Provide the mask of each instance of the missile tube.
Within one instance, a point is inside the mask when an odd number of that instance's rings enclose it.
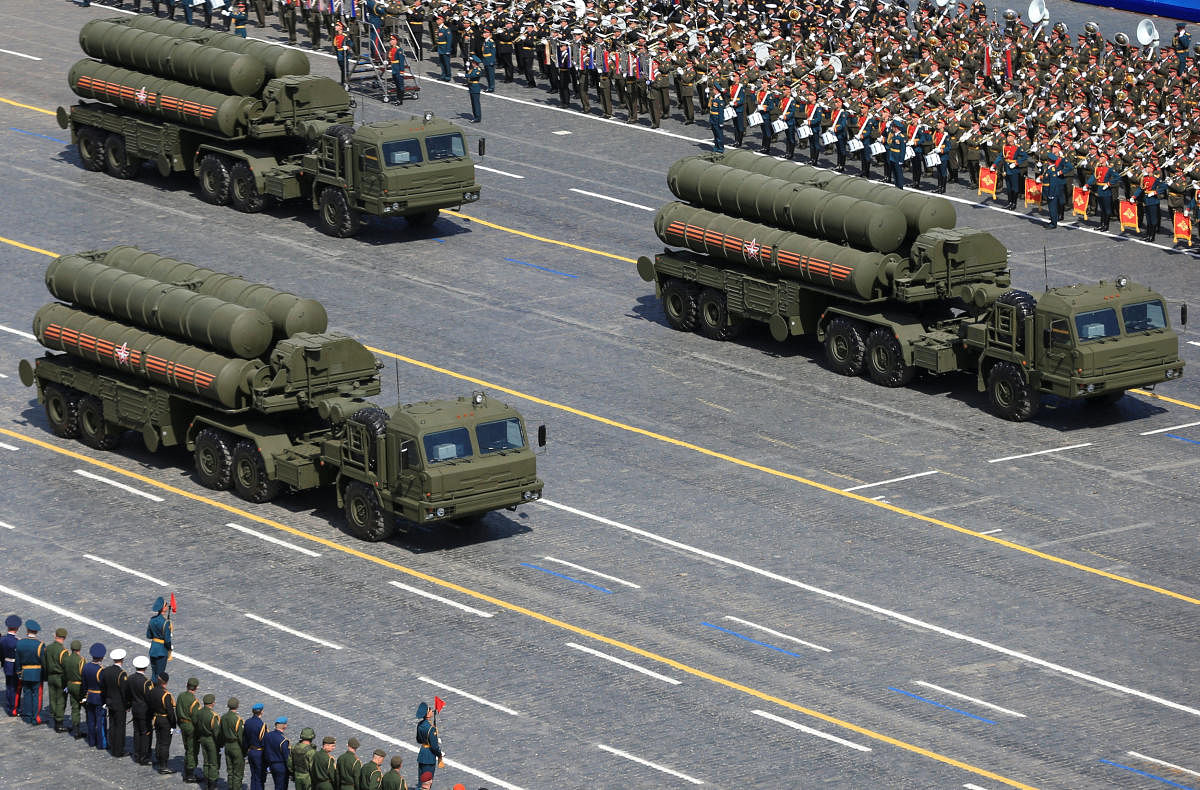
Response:
[[[307,75],[310,71],[310,64],[306,55],[296,50],[223,32],[210,30],[166,19],[143,16],[134,16],[117,21],[130,27],[182,39],[195,41],[209,47],[253,56],[262,63],[269,78],[291,75]]]

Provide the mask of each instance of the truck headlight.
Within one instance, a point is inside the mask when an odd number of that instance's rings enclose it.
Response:
[[[439,518],[444,517],[446,513],[445,508],[439,506],[435,511],[435,515]]]
[[[535,500],[539,498],[539,493],[531,490],[523,491],[523,499],[527,501],[531,501]]]

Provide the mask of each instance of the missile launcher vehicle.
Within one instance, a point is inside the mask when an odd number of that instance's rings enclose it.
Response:
[[[136,16],[88,21],[79,31],[80,46],[91,57],[73,64],[67,79],[74,94],[90,101],[57,110],[58,123],[70,131],[84,168],[122,178],[135,178],[149,162],[164,177],[174,173],[191,173],[203,200],[249,213],[261,212],[271,201],[302,200],[318,211],[318,226],[332,236],[353,236],[370,217],[404,217],[416,226],[433,223],[442,208],[456,208],[479,199],[480,189],[462,128],[429,113],[406,120],[355,125],[349,93],[333,79],[309,74],[309,60],[296,50],[165,20]]]
[[[662,254],[637,260],[638,275],[654,284],[670,326],[721,340],[733,338],[747,321],[765,323],[775,341],[813,334],[824,344],[828,367],[843,375],[865,375],[882,386],[905,386],[919,370],[934,374],[970,371],[998,417],[1022,421],[1036,414],[1043,394],[1109,404],[1128,391],[1181,377],[1183,363],[1162,295],[1122,277],[1111,282],[1055,288],[1037,296],[1011,288],[1007,249],[989,233],[955,226],[954,209],[945,199],[741,151],[684,158],[669,168],[668,187],[682,201],[664,205],[655,216],[655,233],[668,246]]]
[[[325,309],[315,301],[126,246],[59,257],[46,270],[47,287],[60,301],[44,305],[33,318],[34,336],[51,353],[19,364],[21,382],[36,387],[53,432],[102,450],[116,449],[127,431],[136,431],[149,451],[181,445],[192,453],[197,480],[210,489],[230,489],[249,502],[266,502],[284,490],[333,489],[351,532],[364,540],[387,540],[398,527],[464,520],[539,499],[543,487],[522,416],[514,409],[479,392],[455,399],[414,402],[383,409],[367,399],[380,394],[380,364],[368,348],[348,336],[328,330]],[[538,428],[537,446],[545,446],[545,426]]]

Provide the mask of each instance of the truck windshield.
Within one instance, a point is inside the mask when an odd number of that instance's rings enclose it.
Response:
[[[457,133],[440,134],[426,137],[426,147],[430,161],[435,161],[454,157],[461,158],[466,155],[465,143],[461,134]]]
[[[423,159],[420,145],[418,139],[412,139],[387,142],[383,144],[384,163],[390,167],[417,164],[421,163]]]
[[[423,441],[426,457],[431,464],[461,458],[470,457],[472,452],[468,430],[464,426],[424,435]]]
[[[1166,325],[1165,311],[1162,302],[1157,299],[1143,302],[1126,305],[1122,307],[1122,315],[1125,325],[1125,331],[1129,333],[1159,329],[1164,329]]]
[[[1106,308],[1078,314],[1074,318],[1078,336],[1081,342],[1120,335],[1120,328],[1115,309],[1111,308]]]
[[[521,448],[525,446],[525,441],[520,421],[514,417],[480,424],[476,428],[476,435],[481,454]]]

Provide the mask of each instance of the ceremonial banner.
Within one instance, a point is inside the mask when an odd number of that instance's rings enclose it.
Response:
[[[1190,244],[1192,236],[1192,223],[1190,218],[1184,211],[1175,211],[1173,227],[1174,229],[1173,242],[1183,241]]]
[[[1072,202],[1073,204],[1073,214],[1081,216],[1086,221],[1090,194],[1086,188],[1076,186],[1073,190]]]
[[[1026,207],[1032,205],[1037,206],[1041,204],[1042,200],[1042,185],[1035,179],[1025,178],[1024,203]]]
[[[1136,204],[1132,201],[1120,200],[1119,218],[1122,232],[1128,229],[1138,231],[1138,222],[1137,209]]]
[[[995,199],[996,195],[997,181],[997,175],[995,169],[981,166],[979,171],[978,184],[978,194],[986,194]]]

